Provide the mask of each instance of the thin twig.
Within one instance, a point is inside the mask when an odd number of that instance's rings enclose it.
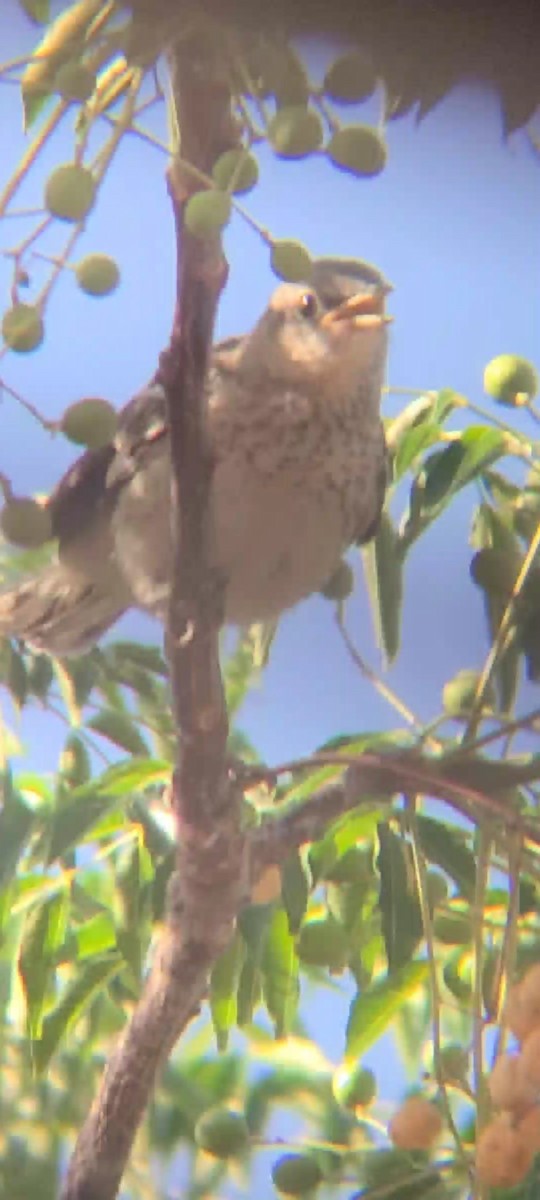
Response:
[[[420,735],[424,736],[424,729],[418,717],[365,661],[360,654],[353,642],[344,622],[343,615],[338,608],[335,619],[337,626],[350,657],[361,673],[375,688],[384,699],[411,725],[417,730]],[[426,743],[435,749],[440,748],[440,743],[432,738],[428,738]]]
[[[441,1006],[437,968],[434,946],[434,933],[428,896],[427,871],[416,815],[415,801],[407,795],[406,800],[407,818],[412,837],[412,851],[428,961],[432,1011],[433,1058],[436,1079],[443,1104],[446,1120],[454,1141],[458,1157],[467,1172],[472,1186],[473,1182],[472,1170],[464,1150],[462,1140],[455,1122],[448,1094],[441,1053]]]
[[[493,838],[491,823],[481,822],[476,835],[476,872],[474,896],[472,906],[473,952],[473,1029],[472,1048],[473,1086],[476,1099],[477,1116],[476,1121],[477,1129],[481,1130],[485,1122],[486,1112],[486,1103],[483,1084],[484,1076],[483,1038],[484,1032],[483,1003],[483,967],[485,896],[489,877]]]

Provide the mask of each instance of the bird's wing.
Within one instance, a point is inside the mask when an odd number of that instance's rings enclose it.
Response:
[[[61,549],[67,547],[73,539],[83,537],[90,532],[96,523],[108,519],[114,507],[119,489],[133,478],[144,458],[145,450],[168,435],[168,430],[165,393],[159,383],[153,382],[134,396],[120,412],[114,440],[106,446],[83,453],[63,476],[50,495],[48,505],[55,537],[59,538]],[[235,372],[245,339],[240,337],[231,337],[213,346],[209,375],[210,388],[216,372],[222,375]]]
[[[114,445],[109,444],[99,449],[87,451],[70,467],[50,494],[47,505],[51,517],[53,533],[61,542],[67,543],[95,519],[96,510],[102,506],[106,490],[107,471],[115,455]]]

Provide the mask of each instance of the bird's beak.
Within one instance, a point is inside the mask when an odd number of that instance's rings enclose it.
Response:
[[[350,297],[324,315],[321,320],[321,326],[327,327],[341,321],[350,321],[355,328],[364,329],[377,328],[394,320],[384,312],[386,293],[392,289],[388,285],[368,294],[362,292]]]

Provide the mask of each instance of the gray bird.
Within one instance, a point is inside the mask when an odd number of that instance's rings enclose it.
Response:
[[[387,351],[387,321],[383,307],[389,287],[377,269],[353,259],[320,259],[309,285],[280,284],[251,334],[218,343],[213,350],[206,385],[207,429],[214,464],[209,511],[211,560],[225,582],[225,621],[239,626],[274,618],[328,582],[348,545],[365,542],[375,534],[383,503],[386,478],[386,453],[379,406]],[[84,453],[63,477],[47,501],[58,544],[58,559],[41,573],[0,596],[0,635],[20,637],[36,648],[62,657],[87,650],[131,606],[166,620],[171,568],[169,439],[164,391],[153,383],[136,395],[120,413],[116,435],[110,445]]]

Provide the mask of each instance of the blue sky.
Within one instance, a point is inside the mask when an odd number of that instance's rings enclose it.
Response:
[[[418,126],[411,116],[390,124],[388,168],[375,180],[360,181],[331,167],[322,156],[289,165],[260,149],[261,185],[245,200],[252,214],[277,235],[301,238],[315,254],[353,254],[377,263],[394,284],[389,383],[417,389],[452,387],[482,403],[482,368],[493,355],[511,351],[537,360],[540,298],[540,163],[522,131],[503,141],[498,102],[489,91],[469,86],[458,89]],[[32,356],[7,355],[0,365],[0,377],[21,392],[48,416],[59,416],[69,403],[84,396],[101,395],[121,406],[147,380],[168,337],[173,302],[175,246],[160,154],[139,140],[129,137],[121,148],[75,257],[94,250],[113,254],[120,264],[123,284],[110,299],[95,301],[82,294],[67,271],[52,295],[44,346]],[[269,762],[307,753],[333,734],[396,725],[397,718],[352,665],[335,629],[332,606],[317,596],[283,619],[262,684],[246,704],[241,723]],[[392,686],[423,719],[436,712],[444,681],[461,666],[480,666],[487,648],[480,598],[468,578],[468,514],[472,497],[464,497],[414,551],[407,574],[402,655],[387,676]],[[73,447],[59,437],[51,442],[7,394],[0,407],[0,466],[20,493],[48,490],[74,457]],[[225,236],[232,273],[219,311],[218,335],[245,331],[261,311],[274,284],[264,243],[237,217]],[[0,133],[4,176],[13,169],[25,147],[17,87],[0,83]],[[47,172],[72,155],[70,116],[21,191],[21,205],[40,205]],[[380,667],[360,569],[357,588],[346,609],[350,631],[365,658]],[[32,30],[13,1],[0,8],[0,38],[5,57],[23,53],[32,46]],[[52,768],[61,740],[33,713],[22,724],[35,768]],[[12,218],[0,226],[1,247],[10,248],[27,230],[26,218]],[[133,614],[124,631],[151,641],[160,635],[153,622]],[[0,258],[1,304],[8,305],[9,268]],[[325,52],[311,45],[308,56],[315,74],[320,73]],[[322,1022],[322,1042],[336,1049],[330,1023]],[[362,119],[377,119],[378,100],[362,108]],[[386,414],[398,412],[403,398],[385,400]],[[48,267],[35,261],[36,283]]]

